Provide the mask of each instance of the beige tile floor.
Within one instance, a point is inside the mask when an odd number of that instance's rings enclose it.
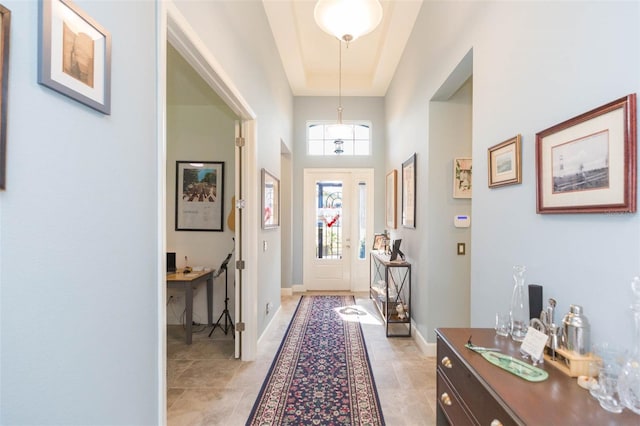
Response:
[[[244,425],[299,300],[300,294],[283,297],[281,310],[259,350],[257,361],[245,362],[233,359],[234,344],[230,334],[226,337],[219,328],[209,339],[209,327],[195,333],[192,345],[184,344],[184,332],[181,326],[169,326],[167,341],[167,421],[169,426],[224,425]],[[435,402],[436,398],[435,359],[424,356],[412,338],[387,338],[376,309],[366,293],[357,293],[355,302],[371,315],[362,324],[363,331],[386,424],[390,426],[435,425]]]

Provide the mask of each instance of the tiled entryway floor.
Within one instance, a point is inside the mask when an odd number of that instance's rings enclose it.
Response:
[[[210,327],[203,327],[201,331],[194,333],[192,346],[184,343],[184,329],[180,326],[169,326],[167,338],[167,417],[169,426],[206,425],[244,425],[246,421],[299,300],[300,294],[283,297],[281,311],[262,342],[256,362],[245,362],[233,359],[234,344],[231,334],[226,335],[218,328],[209,339]],[[365,309],[370,315],[363,320],[362,327],[386,424],[390,426],[435,425],[436,378],[435,358],[425,357],[412,338],[387,338],[378,313],[367,293],[355,294],[357,304]]]

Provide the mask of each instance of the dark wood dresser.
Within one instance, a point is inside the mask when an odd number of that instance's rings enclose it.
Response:
[[[437,342],[437,424],[442,425],[477,425],[490,426],[509,425],[633,425],[640,426],[640,416],[626,409],[620,415],[604,411],[588,391],[578,386],[575,378],[571,378],[546,362],[541,367],[549,373],[549,378],[542,382],[534,383],[525,380],[495,366],[484,359],[481,355],[470,350],[464,346],[472,335],[474,345],[500,348],[500,352],[517,356],[519,345],[508,337],[496,336],[494,329],[458,328],[441,328],[436,330]]]

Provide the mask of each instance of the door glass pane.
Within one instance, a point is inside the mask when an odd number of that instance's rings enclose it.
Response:
[[[358,259],[363,260],[366,258],[365,251],[366,253],[366,224],[367,188],[365,182],[359,182],[358,187],[358,204],[359,202],[358,213]]]
[[[338,181],[318,181],[316,184],[316,192],[315,196],[317,209],[316,234],[316,259],[342,259],[342,182]]]

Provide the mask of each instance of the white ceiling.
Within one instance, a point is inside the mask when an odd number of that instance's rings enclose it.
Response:
[[[290,86],[295,96],[337,96],[339,75],[339,44],[338,39],[322,31],[315,22],[313,14],[316,1],[312,0],[262,0]],[[342,48],[342,96],[384,96],[397,66],[423,0],[382,0],[383,16],[381,24],[372,32],[350,43],[349,48]]]

